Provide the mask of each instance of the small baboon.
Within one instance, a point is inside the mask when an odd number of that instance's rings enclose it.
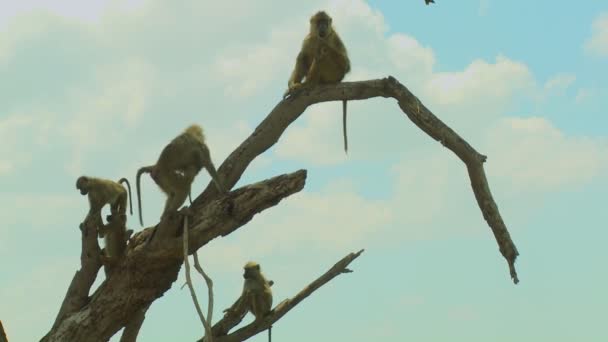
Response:
[[[221,194],[227,191],[220,180],[214,165],[211,159],[209,150],[205,142],[202,128],[198,124],[191,125],[164,147],[155,165],[146,166],[139,169],[136,176],[136,182],[140,223],[143,227],[140,178],[143,173],[149,173],[154,181],[167,196],[165,206],[162,217],[177,211],[187,198],[190,192],[191,184],[196,176],[203,167],[208,171]]]
[[[88,195],[90,210],[85,219],[85,223],[93,219],[98,229],[104,225],[101,216],[101,210],[106,204],[110,204],[110,208],[112,216],[124,215],[126,221],[127,192],[121,184],[126,183],[128,191],[128,196],[130,208],[130,213],[132,216],[132,211],[131,190],[129,182],[126,178],[122,178],[117,182],[105,179],[82,176],[77,179],[76,188],[80,191],[81,195]],[[103,238],[105,236],[99,230],[99,237]]]
[[[106,247],[101,250],[100,256],[107,278],[110,274],[116,265],[124,255],[126,249],[127,241],[133,233],[133,230],[126,230],[126,215],[121,215],[117,216],[109,215],[106,217],[108,224],[104,225],[100,230],[105,236],[104,242]]]
[[[325,11],[319,11],[310,18],[310,31],[303,41],[301,49],[296,59],[295,67],[288,82],[288,88],[283,97],[285,97],[304,85],[314,86],[320,84],[332,84],[341,82],[346,74],[350,71],[350,63],[346,49],[342,41],[332,25],[332,19]],[[343,128],[344,148],[346,153],[348,148],[346,127],[347,105],[347,101],[343,99]],[[301,82],[304,77],[304,83]]]
[[[256,262],[250,261],[245,264],[243,276],[245,280],[241,296],[233,306],[226,311],[235,313],[240,316],[244,312],[250,312],[254,315],[256,320],[263,319],[271,311],[273,299],[272,294],[271,287],[274,283],[272,280],[268,281],[261,272],[260,265]],[[272,327],[269,327],[269,342],[271,341],[271,331]]]

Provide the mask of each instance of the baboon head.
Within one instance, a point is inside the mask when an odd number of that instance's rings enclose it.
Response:
[[[313,35],[317,35],[320,38],[326,38],[331,33],[331,29],[332,19],[327,13],[323,11],[319,11],[314,15],[310,18],[311,32]]]
[[[89,183],[88,177],[84,176],[82,176],[77,179],[76,186],[77,189],[80,190],[81,195],[87,195],[88,193],[88,181]]]
[[[260,266],[257,262],[249,261],[244,267],[244,272],[243,277],[246,279],[255,280],[259,278],[260,274]]]

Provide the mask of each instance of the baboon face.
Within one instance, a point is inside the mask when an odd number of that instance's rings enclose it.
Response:
[[[260,265],[258,264],[247,264],[244,268],[244,272],[243,277],[246,279],[257,279],[257,274],[261,273],[260,272]]]
[[[88,180],[86,177],[82,176],[83,177],[79,177],[76,183],[76,187],[79,191],[80,190],[81,195],[87,195],[88,193]]]
[[[317,37],[323,38],[327,37],[330,33],[332,20],[330,16],[325,12],[321,11],[316,14],[312,17],[310,21],[311,25],[311,29],[319,36]]]

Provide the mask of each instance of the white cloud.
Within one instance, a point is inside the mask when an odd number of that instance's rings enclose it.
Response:
[[[0,30],[8,23],[9,23],[17,17],[36,11],[47,12],[53,15],[86,22],[97,22],[108,9],[125,11],[134,9],[143,5],[146,0],[90,0],[86,2],[75,0],[56,0],[52,1],[36,0],[21,0],[17,2],[8,0],[0,0]]]
[[[485,16],[488,12],[490,5],[490,0],[481,0],[479,1],[478,14],[481,16]]]
[[[388,55],[392,64],[402,73],[409,75],[428,78],[432,72],[435,61],[433,50],[429,47],[424,47],[414,38],[404,34],[397,33],[388,37],[387,42]],[[407,81],[410,82],[410,76]]]
[[[549,94],[554,93],[560,94],[564,92],[576,79],[576,75],[569,73],[559,73],[547,81],[544,86],[545,92]]]
[[[88,88],[80,89],[70,89],[67,93],[66,102],[71,103],[74,109],[68,114],[63,128],[57,127],[61,135],[67,139],[73,147],[73,156],[67,167],[71,174],[76,174],[80,172],[85,156],[103,140],[103,147],[118,146],[121,139],[117,138],[127,135],[124,131],[113,129],[118,124],[123,125],[127,128],[133,128],[138,122],[147,108],[147,103],[149,95],[157,81],[153,67],[141,60],[128,60],[121,64],[110,66],[101,67],[97,73],[94,85]]]
[[[441,107],[449,106],[464,113],[472,111],[477,112],[483,112],[486,117],[489,112],[500,113],[515,96],[528,93],[534,90],[535,82],[526,64],[514,61],[504,56],[498,55],[494,64],[479,59],[475,60],[461,72],[441,72],[433,75],[427,83],[425,95],[432,101]]]
[[[588,100],[594,96],[596,92],[596,90],[589,88],[580,88],[577,92],[576,96],[575,97],[575,102],[579,104],[584,102]]]
[[[355,250],[364,247],[373,236],[392,222],[393,214],[384,201],[375,201],[366,199],[355,192],[352,186],[345,185],[326,188],[318,193],[302,192],[292,196],[281,203],[281,210],[271,211],[263,213],[252,222],[252,226],[245,229],[239,233],[241,241],[249,241],[247,249],[250,254],[263,256],[272,252],[287,251],[297,251],[304,247],[318,249],[325,251]],[[251,241],[257,241],[252,246]],[[296,217],[301,218],[294,221]]]
[[[512,190],[525,192],[538,191],[553,191],[564,187],[577,186],[585,183],[604,172],[608,166],[608,145],[606,141],[584,137],[568,137],[544,118],[534,117],[532,118],[513,118],[503,119],[487,132],[488,154],[492,155],[487,164],[488,172],[497,177],[503,178],[502,182],[508,182]]]
[[[38,148],[47,143],[48,143],[48,130],[49,120],[46,113],[42,112],[33,112],[25,114],[10,114],[5,118],[0,120],[0,134],[3,143],[0,147],[0,175],[16,172],[30,164],[32,160],[31,154],[22,152]]]
[[[342,144],[342,106],[341,102],[330,102],[316,105],[307,110],[300,120],[304,124],[295,124],[288,128],[281,140],[276,147],[275,154],[282,158],[292,158],[303,159],[319,165],[324,165],[335,164],[344,161],[346,157],[342,148],[328,148],[328,146],[336,146],[336,144]]]
[[[608,57],[608,13],[602,13],[593,21],[592,28],[592,34],[590,38],[585,42],[584,47],[586,53],[592,55],[602,57]]]

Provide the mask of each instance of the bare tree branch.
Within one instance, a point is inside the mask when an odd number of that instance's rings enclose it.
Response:
[[[206,337],[211,335],[211,327],[209,322],[205,317],[203,313],[197,298],[195,290],[191,279],[190,270],[188,251],[188,229],[189,231],[188,222],[188,216],[184,217],[183,238],[183,246],[184,262],[185,270],[186,282],[189,288],[191,296],[200,320],[203,325],[205,332]],[[212,341],[212,338],[210,337],[210,342]]]
[[[145,319],[145,315],[150,306],[142,308],[139,312],[137,312],[125,327],[121,337],[120,342],[136,342],[140,330],[143,323]]]
[[[180,236],[168,238],[153,245],[145,244],[152,229],[147,229],[135,234],[128,245],[125,255],[109,278],[104,281],[91,297],[88,303],[60,321],[42,340],[46,342],[71,341],[93,342],[106,341],[152,303],[166,292],[176,280],[183,261],[181,244],[182,240]],[[204,205],[193,205],[194,219],[195,226],[190,231],[193,237],[189,241],[189,249],[191,253],[220,235],[227,235],[249,222],[258,213],[279,203],[282,199],[302,190],[305,184],[306,170],[300,170],[294,173],[282,175],[248,186],[233,191],[223,197]],[[180,220],[175,219],[173,224],[181,224]]]
[[[213,282],[211,278],[206,274],[201,266],[199,261],[197,252],[195,251],[193,254],[194,263],[194,267],[204,279],[206,283],[208,290],[208,307],[207,320],[211,325],[212,319],[214,303]],[[210,326],[208,332],[210,336],[211,333]]]
[[[279,320],[293,308],[319,288],[327,283],[340,274],[353,272],[346,267],[365,250],[361,250],[355,253],[351,253],[339,261],[321,276],[308,285],[291,299],[287,299],[278,304],[264,319],[254,322],[228,335],[225,333],[240,322],[244,316],[235,316],[228,313],[219,321],[213,327],[212,331],[216,342],[234,342],[243,341],[271,327],[273,323]],[[198,341],[207,341],[207,340],[204,338]]]
[[[6,333],[2,324],[2,322],[0,319],[0,342],[8,342],[8,339]]]
[[[415,125],[454,153],[465,163],[476,199],[484,217],[491,229],[499,246],[499,250],[508,263],[511,277],[517,285],[518,279],[514,264],[519,253],[511,238],[490,191],[483,167],[487,157],[479,153],[454,131],[432,113],[404,86],[391,76],[382,79],[354,82],[345,82],[334,85],[326,85],[304,90],[294,96],[279,102],[267,117],[258,125],[253,133],[237,148],[229,156],[217,170],[228,188],[236,184],[249,164],[258,156],[275,144],[289,125],[293,122],[311,105],[322,102],[348,100],[362,100],[376,97],[395,98],[399,106]],[[206,188],[203,193],[193,201],[197,204],[203,204],[213,199],[217,194],[217,189],[210,184]]]
[[[91,223],[84,224],[84,222],[80,224],[81,236],[81,268],[74,275],[63,301],[52,328],[53,329],[67,316],[79,310],[88,303],[90,290],[102,265],[100,258],[100,249],[97,237],[97,228]]]

